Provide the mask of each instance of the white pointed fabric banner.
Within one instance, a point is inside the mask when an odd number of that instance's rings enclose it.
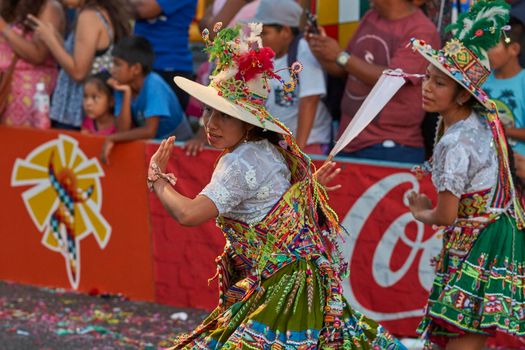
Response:
[[[404,77],[409,76],[398,68],[397,70],[385,70],[345,130],[330,153],[328,158],[331,159],[347,146],[376,116],[392,98],[405,82]]]

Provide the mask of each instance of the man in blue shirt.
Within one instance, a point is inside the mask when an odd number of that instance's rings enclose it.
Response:
[[[143,36],[152,44],[155,55],[154,69],[171,87],[176,93],[183,110],[187,107],[189,96],[176,86],[173,80],[174,76],[182,76],[193,80],[192,55],[189,46],[189,27],[195,15],[197,0],[142,0],[134,2],[135,11],[137,18],[134,30],[135,35]]]
[[[115,96],[115,114],[117,118],[117,128],[118,132],[107,137],[104,144],[101,157],[104,162],[108,162],[108,157],[115,143],[143,139],[155,138],[159,139],[174,135],[182,142],[192,137],[191,127],[174,93],[162,78],[156,72],[151,72],[154,56],[151,44],[143,37],[128,37],[120,40],[115,46],[113,52],[113,59],[112,78],[109,82],[116,91]]]

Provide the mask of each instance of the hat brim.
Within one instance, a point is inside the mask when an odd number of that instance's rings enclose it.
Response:
[[[491,111],[493,108],[492,104],[487,95],[482,89],[473,85],[468,77],[459,71],[456,72],[456,74],[452,74],[443,64],[439,62],[438,57],[435,50],[434,50],[428,45],[420,44],[419,40],[414,40],[412,43],[412,47],[424,57],[428,61],[437,68],[455,81],[468,91],[482,106]],[[441,51],[436,51],[442,53],[444,55]]]
[[[261,120],[248,110],[251,108],[248,105],[242,106],[236,104],[219,95],[217,90],[212,87],[203,85],[183,77],[178,76],[174,78],[175,83],[183,90],[203,103],[223,113],[255,126],[281,134],[288,134],[288,132],[273,122],[268,120]]]

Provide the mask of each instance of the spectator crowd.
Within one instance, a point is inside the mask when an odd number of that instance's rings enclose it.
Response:
[[[173,77],[182,76],[206,84],[214,62],[204,62],[196,68],[189,43],[189,29],[196,12],[198,0],[6,0],[0,4],[0,125],[75,130],[105,138],[101,159],[108,162],[114,144],[141,139],[161,139],[174,135],[178,141],[185,141],[188,154],[197,154],[206,144],[205,133],[197,121],[202,107],[174,84]],[[207,0],[207,9],[199,25],[201,30],[212,27],[218,22],[232,26],[255,22],[262,23],[262,42],[275,52],[274,67],[283,80],[288,81],[292,64],[297,61],[304,67],[297,77],[296,89],[292,92],[284,91],[279,81],[271,82],[266,106],[270,113],[280,119],[295,135],[298,145],[308,154],[326,154],[348,125],[385,69],[400,69],[409,74],[425,74],[427,62],[406,46],[413,37],[421,39],[438,48],[447,36],[442,27],[451,20],[443,17],[452,16],[446,8],[437,16],[432,11],[440,6],[441,0],[370,0],[370,6],[344,48],[309,16],[305,16],[305,3],[300,0]],[[421,102],[421,78],[410,78],[367,128],[343,150],[342,156],[421,164],[431,153],[436,116],[424,113]],[[517,0],[512,5],[509,29],[500,44],[488,53],[494,71],[484,87],[499,107],[510,143],[518,155],[517,164],[525,164],[519,155],[525,155],[525,78],[522,47],[524,38],[525,0]],[[35,108],[36,96],[43,93],[50,97],[49,110]]]

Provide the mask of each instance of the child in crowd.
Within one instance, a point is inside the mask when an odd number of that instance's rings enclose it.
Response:
[[[110,83],[115,90],[115,115],[117,115],[117,126],[118,132],[107,137],[103,147],[101,158],[106,163],[114,143],[143,139],[161,139],[172,135],[176,136],[177,140],[184,141],[192,137],[192,130],[175,94],[163,79],[156,73],[152,71],[154,56],[151,44],[143,37],[136,36],[124,38],[115,45],[113,53],[113,64]]]
[[[510,26],[510,30],[503,36],[497,46],[489,50],[488,55],[491,66],[493,70],[491,74],[484,85],[484,89],[490,97],[496,103],[500,117],[504,123],[506,135],[512,140],[513,150],[519,154],[525,156],[525,70],[520,67],[519,58],[523,42],[524,26],[518,19],[511,17],[509,22]]]
[[[95,75],[88,77],[84,84],[83,106],[86,117],[83,122],[81,130],[82,133],[104,136],[110,135],[117,132],[116,123],[116,119],[113,113],[114,105],[113,88],[107,83],[110,78],[110,74],[106,72],[102,72]]]
[[[288,81],[290,77],[289,69],[293,61],[298,61],[303,66],[303,70],[298,74],[297,88],[292,92],[284,91],[281,83],[275,79],[270,81],[271,91],[266,106],[271,114],[279,117],[295,136],[298,144],[304,152],[314,154],[327,154],[331,140],[331,117],[329,111],[321,99],[326,93],[325,73],[317,60],[313,55],[306,41],[302,38],[299,28],[303,9],[298,3],[292,0],[261,0],[255,16],[251,21],[263,24],[262,36],[263,45],[271,48],[275,52],[274,67],[284,81]],[[293,55],[293,59],[289,60],[289,55]]]
[[[274,69],[284,82],[290,80],[290,67],[296,60],[304,67],[298,75],[295,90],[288,92],[284,91],[282,83],[276,79],[271,79],[269,83],[271,91],[266,103],[266,107],[271,114],[277,116],[290,130],[295,136],[299,146],[305,153],[316,154],[327,154],[329,149],[332,137],[331,129],[332,119],[326,105],[320,100],[327,92],[326,88],[325,73],[320,64],[313,55],[307,43],[302,37],[299,27],[303,9],[295,0],[260,0],[254,17],[247,22],[263,23],[263,27],[261,35],[263,45],[272,49],[276,53],[273,59]],[[202,148],[202,142],[204,142],[204,132],[202,128],[197,132],[197,138],[186,145],[187,153],[191,155],[197,154]]]

